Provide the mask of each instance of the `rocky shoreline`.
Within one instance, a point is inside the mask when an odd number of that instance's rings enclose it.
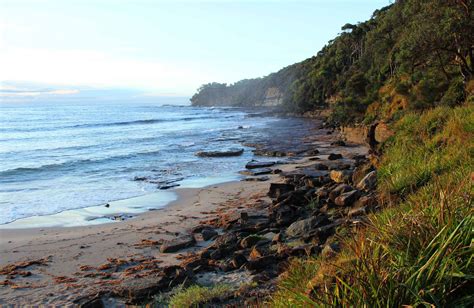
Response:
[[[256,156],[279,157],[291,157],[294,161],[292,171],[281,171],[281,161],[251,161],[246,166],[248,174],[259,179],[261,174],[253,171],[264,170],[263,174],[277,174],[270,183],[267,191],[253,196],[245,205],[219,212],[216,216],[190,229],[187,235],[162,243],[160,248],[161,252],[176,252],[195,245],[197,241],[209,242],[207,246],[197,251],[181,253],[179,264],[162,269],[154,285],[148,288],[129,288],[104,294],[93,299],[81,299],[78,303],[85,306],[94,306],[118,298],[126,298],[125,302],[129,304],[146,304],[158,292],[165,295],[177,286],[196,284],[206,286],[211,286],[223,283],[231,287],[228,292],[212,300],[212,305],[249,306],[264,302],[266,298],[274,292],[278,276],[282,274],[291,258],[323,255],[329,259],[339,251],[338,240],[333,237],[337,228],[356,228],[364,222],[366,214],[377,209],[377,200],[374,190],[376,183],[376,172],[367,158],[367,148],[361,145],[347,144],[329,130],[321,129],[317,139],[305,142],[306,148],[291,146],[254,145]]]
[[[365,145],[345,143],[337,131],[323,128],[320,121],[311,129],[302,130],[292,138],[270,140],[264,143],[253,143],[255,160],[248,162],[244,173],[247,177],[234,188],[246,191],[247,195],[224,196],[214,210],[193,216],[183,210],[179,221],[188,221],[184,230],[159,239],[148,237],[132,245],[136,248],[146,248],[149,253],[138,257],[110,257],[100,266],[84,264],[76,274],[102,280],[101,286],[86,292],[77,292],[76,296],[67,300],[84,307],[97,307],[111,305],[150,303],[156,301],[157,295],[166,298],[176,287],[196,284],[204,286],[226,284],[230,289],[218,298],[213,299],[213,304],[220,305],[242,306],[263,302],[275,289],[276,282],[292,258],[321,255],[330,257],[339,251],[338,240],[333,236],[337,228],[355,228],[363,223],[367,213],[377,208],[377,200],[373,191],[376,181],[376,174],[368,158],[368,150]],[[36,269],[47,266],[49,259],[39,263],[10,263],[2,266],[3,283],[0,289],[30,287],[15,282],[25,273],[30,271],[32,265]],[[78,279],[73,276],[60,276],[54,282],[62,284],[70,289],[79,288]]]

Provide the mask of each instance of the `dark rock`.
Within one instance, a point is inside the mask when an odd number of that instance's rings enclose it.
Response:
[[[368,163],[357,166],[356,169],[355,167],[352,177],[352,183],[356,185],[369,173],[374,170],[372,164]]]
[[[268,247],[255,245],[252,248],[249,256],[250,260],[256,260],[266,255],[268,255],[269,251]]]
[[[312,230],[318,227],[325,225],[325,224],[329,223],[329,221],[326,215],[321,215],[319,216],[313,217],[297,221],[292,224],[286,229],[285,233],[290,237],[294,237],[303,236],[307,234]]]
[[[246,258],[243,254],[239,253],[235,253],[230,262],[230,264],[234,269],[238,269],[248,262]]]
[[[248,163],[247,163],[245,167],[245,168],[250,169],[258,169],[267,167],[271,167],[271,166],[275,165],[275,162],[262,162],[252,161]]]
[[[277,198],[283,194],[290,192],[295,190],[295,186],[291,184],[277,183],[271,183],[270,186],[269,193],[268,191],[268,196],[271,198]]]
[[[212,239],[218,235],[217,231],[211,228],[204,228],[201,232],[202,237],[204,241],[206,241]]]
[[[345,184],[341,184],[339,185],[330,191],[328,196],[330,200],[334,202],[337,197],[343,193],[350,191],[354,189],[349,185]]]
[[[366,211],[370,211],[375,209],[377,205],[377,198],[373,195],[367,195],[361,197],[354,203],[354,207],[362,207],[366,208]]]
[[[274,169],[272,172],[272,174],[278,174],[282,173],[282,170],[280,169]]]
[[[349,182],[350,178],[351,180],[352,172],[348,170],[331,170],[329,175],[331,179],[332,180],[337,183],[342,183]]]
[[[349,210],[347,215],[350,217],[353,217],[366,215],[367,212],[365,207],[356,207],[358,208],[353,208]]]
[[[217,260],[223,257],[223,254],[221,250],[217,249],[218,250],[214,250],[210,252],[209,257],[209,258],[213,260]]]
[[[260,177],[256,177],[246,178],[242,180],[244,181],[255,182],[259,182],[268,181],[270,178],[267,176],[264,176]]]
[[[228,149],[230,150],[222,151],[204,151],[196,152],[195,155],[199,157],[222,157],[239,156],[243,154],[244,150],[245,149]]]
[[[314,165],[314,169],[319,170],[328,170],[329,168],[328,166],[322,163],[318,163]]]
[[[257,168],[259,169],[245,170],[238,172],[243,175],[252,176],[256,176],[261,175],[268,174],[272,173],[273,170],[269,168]]]
[[[346,143],[342,140],[338,140],[336,141],[331,143],[331,145],[336,146],[346,146]]]
[[[322,258],[329,259],[334,258],[340,250],[340,245],[337,243],[332,243],[324,246],[324,247],[322,250],[321,255],[324,257]]]
[[[165,190],[176,187],[180,186],[180,184],[167,184],[163,185],[157,187],[161,190]]]
[[[360,195],[360,191],[356,190],[354,190],[347,192],[343,193],[334,200],[335,204],[341,206],[349,206],[353,204],[357,199]]]
[[[276,256],[272,255],[268,255],[255,260],[250,260],[246,265],[245,263],[245,268],[248,270],[262,271],[269,266],[276,264],[277,260]]]
[[[212,226],[204,224],[200,225],[199,225],[191,229],[191,233],[201,233],[202,230],[208,228],[212,229]]]
[[[178,251],[185,248],[193,246],[196,242],[193,236],[186,235],[188,236],[182,236],[172,240],[168,241],[166,241],[161,245],[160,250],[163,253],[170,253]]]
[[[238,242],[238,238],[237,237],[234,233],[228,232],[217,237],[213,245],[214,246],[220,248],[225,248],[236,247]]]
[[[330,153],[328,157],[328,160],[336,160],[341,159],[344,157],[340,154]]]
[[[375,170],[370,172],[357,184],[357,186],[356,187],[361,190],[365,190],[366,191],[374,189],[377,183],[377,174]]]
[[[311,149],[313,150],[310,150],[305,153],[307,157],[308,156],[314,156],[318,154],[319,154],[319,150],[315,149]]]
[[[257,235],[249,235],[240,241],[240,246],[243,248],[249,248],[253,246],[262,239],[262,237]]]

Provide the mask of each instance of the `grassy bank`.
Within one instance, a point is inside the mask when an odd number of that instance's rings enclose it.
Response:
[[[321,306],[399,306],[403,305],[470,306],[474,305],[474,285],[473,238],[474,222],[472,206],[473,187],[474,121],[473,104],[454,108],[440,107],[420,113],[408,113],[394,124],[395,135],[382,146],[384,151],[378,173],[378,189],[384,209],[370,215],[367,225],[358,230],[344,230],[345,235],[339,238],[343,248],[336,258],[330,259],[319,258],[293,261],[288,271],[279,282],[279,291],[274,295],[272,305],[279,307],[316,305]]]

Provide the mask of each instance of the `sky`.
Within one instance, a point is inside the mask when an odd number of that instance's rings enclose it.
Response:
[[[0,0],[0,90],[7,91],[11,94],[36,96],[41,91],[50,95],[74,95],[83,88],[106,89],[132,89],[154,96],[188,96],[193,94],[200,85],[213,81],[231,83],[246,78],[260,77],[312,56],[339,33],[342,25],[368,20],[374,10],[390,4],[390,0],[315,0],[311,1],[229,0],[212,1],[190,0],[161,1],[157,0]]]

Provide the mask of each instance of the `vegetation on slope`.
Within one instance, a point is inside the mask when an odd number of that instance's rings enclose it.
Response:
[[[340,238],[344,250],[334,259],[295,260],[279,285],[279,290],[274,296],[273,305],[281,307],[313,305],[320,306],[331,305],[380,307],[410,305],[470,307],[474,304],[474,239],[473,193],[474,113],[472,104],[454,108],[439,107],[423,113],[415,112],[406,115],[395,123],[396,134],[385,146],[385,152],[379,169],[378,190],[384,201],[385,209],[371,215],[367,226]]]
[[[466,86],[474,75],[474,18],[473,14],[474,0],[399,0],[393,4],[374,12],[370,20],[355,25],[347,24],[342,27],[342,33],[314,56],[304,61],[287,67],[264,78],[245,80],[229,85],[212,83],[201,87],[191,100],[196,105],[222,104],[240,106],[249,106],[261,104],[269,87],[278,87],[283,94],[286,108],[291,111],[298,111],[302,112],[329,107],[334,111],[332,121],[340,123],[351,123],[365,119],[368,123],[378,118],[389,119],[396,117],[401,110],[418,110],[439,105],[454,106],[464,101],[466,97]]]

